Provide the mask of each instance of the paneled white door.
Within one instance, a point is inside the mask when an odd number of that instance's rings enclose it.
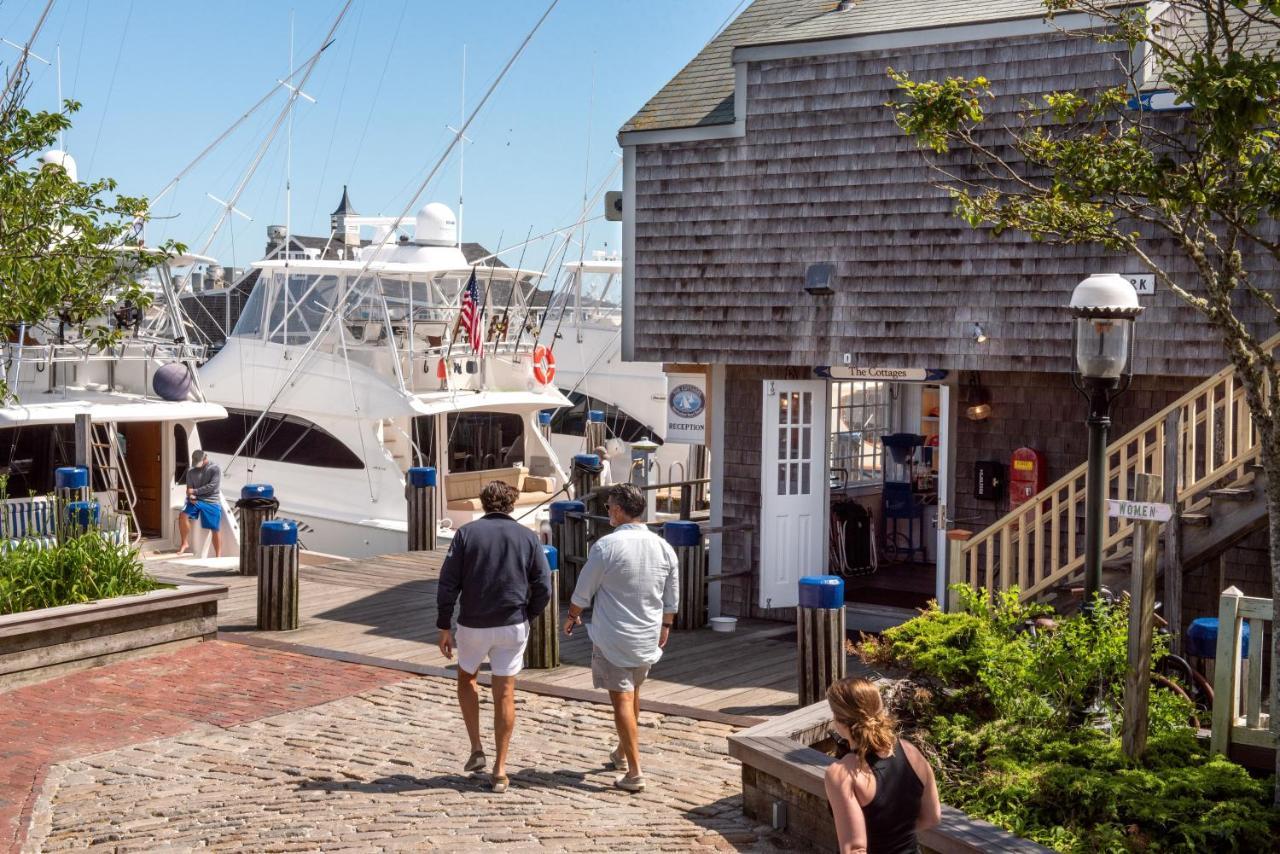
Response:
[[[826,441],[827,417],[826,380],[765,380],[763,398],[759,608],[795,607],[798,599],[798,578],[827,573],[827,464]]]

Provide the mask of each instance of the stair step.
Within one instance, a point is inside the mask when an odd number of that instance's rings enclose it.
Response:
[[[1228,487],[1210,490],[1208,494],[1215,498],[1221,498],[1229,500],[1242,501],[1251,500],[1254,494],[1253,490],[1247,488]]]
[[[1179,518],[1184,525],[1202,527],[1207,527],[1211,525],[1212,519],[1208,514],[1202,513],[1182,513]]]

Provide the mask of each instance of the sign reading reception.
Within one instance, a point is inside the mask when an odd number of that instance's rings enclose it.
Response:
[[[666,442],[701,445],[706,443],[706,409],[707,405],[706,378],[704,374],[668,374]]]

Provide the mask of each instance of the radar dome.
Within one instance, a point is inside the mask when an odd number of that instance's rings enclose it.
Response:
[[[415,238],[414,242],[420,245],[435,246],[454,246],[457,242],[457,222],[453,211],[444,203],[434,202],[426,205],[418,211],[416,217]]]
[[[53,166],[61,166],[71,181],[78,181],[78,175],[76,163],[73,157],[65,151],[54,149],[45,152],[41,155],[40,160],[44,167]]]

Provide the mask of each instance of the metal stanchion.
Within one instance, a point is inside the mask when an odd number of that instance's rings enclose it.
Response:
[[[243,576],[258,576],[260,567],[259,560],[260,530],[263,523],[274,518],[280,503],[275,499],[273,486],[266,484],[246,484],[241,491],[241,496],[236,505],[239,514],[240,530],[239,573]]]
[[[299,589],[298,578],[299,550],[297,542],[297,525],[292,520],[276,520],[263,521],[260,528],[257,623],[258,630],[274,631],[296,629],[298,625],[298,601]]]
[[[646,503],[644,520],[653,519],[656,513],[657,490],[648,488],[654,482],[655,464],[655,454],[660,446],[646,436],[631,444],[631,461],[629,482],[642,489]]]
[[[829,686],[846,675],[844,590],[844,581],[838,576],[803,576],[799,581],[799,603],[797,611],[798,677],[799,705],[805,706],[822,701]]]
[[[432,467],[413,467],[408,470],[406,489],[408,529],[408,551],[431,551],[436,548],[437,536],[436,501],[437,475],[436,469]]]
[[[674,624],[675,629],[696,629],[704,627],[707,623],[706,596],[706,548],[699,524],[689,521],[668,521],[663,528],[664,539],[675,549],[679,562],[680,603]]]
[[[561,566],[562,582],[564,589],[571,594],[576,583],[578,571],[586,560],[585,537],[585,525],[582,519],[575,516],[571,518],[569,514],[585,513],[585,504],[580,501],[554,501],[550,506],[551,540]]]
[[[559,591],[558,552],[554,546],[542,546],[551,570],[550,577],[551,598],[541,614],[530,617],[529,639],[525,651],[525,667],[537,669],[551,669],[560,666],[559,622]]]

